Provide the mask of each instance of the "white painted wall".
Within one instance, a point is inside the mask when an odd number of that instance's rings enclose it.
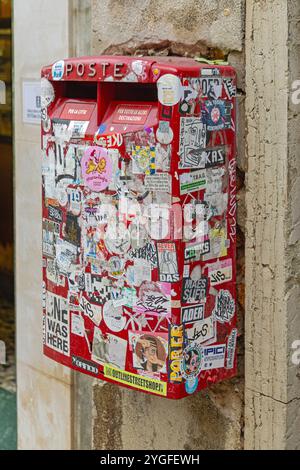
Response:
[[[41,183],[40,130],[38,125],[22,124],[22,80],[27,79],[39,79],[41,67],[69,55],[69,0],[14,0],[14,120],[15,132],[14,136],[15,152],[15,227],[16,241],[15,248],[16,270],[17,362],[18,426],[18,445],[20,449],[70,449],[72,444],[71,411],[71,398],[72,376],[68,369],[59,366],[42,355],[42,320],[41,287],[42,280],[41,267]]]

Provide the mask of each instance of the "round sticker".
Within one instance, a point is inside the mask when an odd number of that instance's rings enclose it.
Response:
[[[113,302],[114,301],[110,300],[105,303],[103,310],[103,319],[109,329],[114,332],[119,332],[123,330],[126,324],[126,318],[123,314],[123,310],[121,306],[115,307]]]
[[[108,268],[108,272],[110,276],[118,279],[122,277],[124,274],[124,260],[118,257],[114,256],[109,259]]]
[[[54,81],[58,81],[62,79],[64,74],[65,65],[64,60],[61,60],[53,64],[52,69],[52,77]]]
[[[190,378],[186,380],[185,385],[185,389],[188,394],[191,394],[195,392],[197,388],[199,382],[198,377],[190,377]]]
[[[123,223],[119,223],[118,225],[113,225],[110,227],[108,226],[105,233],[104,240],[107,249],[112,255],[112,253],[120,255],[124,255],[129,250],[130,246],[130,235],[129,231]]]
[[[180,101],[182,93],[182,87],[180,79],[176,75],[172,74],[165,74],[159,78],[157,82],[158,92],[158,99],[161,104],[165,106],[172,106],[176,104]]]
[[[50,81],[43,77],[41,80],[41,108],[47,108],[53,101],[55,97],[54,87],[53,86]]]
[[[172,142],[174,134],[173,135],[173,130],[172,130],[168,121],[160,121],[159,124],[156,134],[157,141],[162,144],[169,144]]]
[[[195,343],[191,343],[183,352],[183,357],[181,367],[182,376],[187,379],[189,379],[193,377],[197,377],[200,373],[202,364],[202,348]]]
[[[83,157],[81,161],[82,175],[84,182],[85,186],[89,187],[92,191],[99,192],[105,190],[109,185],[111,181],[112,177],[112,163],[108,156],[108,152],[105,148],[92,146],[86,149]]]

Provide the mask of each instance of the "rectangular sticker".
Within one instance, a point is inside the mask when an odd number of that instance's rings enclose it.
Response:
[[[182,297],[182,302],[187,304],[192,303],[200,302],[206,300],[207,288],[207,278],[202,278],[195,280],[188,278],[183,278]]]
[[[180,186],[180,194],[182,195],[202,190],[206,188],[206,174],[205,170],[198,170],[200,171],[195,171],[187,173],[182,174],[179,176]]]
[[[199,160],[199,155],[201,151],[206,145],[206,127],[203,123],[201,117],[180,117],[180,134],[179,149],[180,159],[179,168],[197,168]]]
[[[160,281],[173,283],[179,281],[179,277],[177,260],[176,247],[175,243],[157,243],[158,266],[159,272],[159,277]]]
[[[204,316],[204,314],[205,304],[197,304],[199,305],[195,305],[181,308],[181,319],[182,323],[190,322],[194,322],[199,320],[203,320]]]
[[[231,370],[234,366],[235,353],[237,337],[237,330],[235,327],[231,332],[228,338],[227,345],[227,349],[226,368]]]
[[[233,261],[230,259],[225,260],[214,263],[208,267],[208,278],[209,276],[211,286],[221,285],[222,284],[231,280],[232,278],[232,262]]]
[[[226,345],[224,344],[219,344],[217,345],[212,345],[204,347],[203,348],[203,359],[202,370],[209,370],[219,368],[223,368],[225,363],[225,355]]]
[[[48,292],[47,291],[46,304],[46,337],[45,342],[46,346],[66,356],[70,356],[70,324],[69,311],[67,299]]]
[[[190,245],[187,246],[184,251],[184,259],[187,261],[191,260],[195,261],[199,259],[200,259],[201,256],[210,252],[210,241],[209,239],[196,244]]]
[[[171,192],[171,178],[169,174],[167,173],[157,173],[153,175],[146,175],[144,180],[145,188],[150,191],[161,192]]]
[[[168,371],[169,381],[172,383],[181,383],[182,381],[181,366],[183,350],[183,325],[169,325],[169,364]]]
[[[211,315],[210,317],[200,320],[194,322],[186,323],[184,331],[185,335],[185,341],[188,343],[194,342],[198,344],[201,344],[214,338],[215,334],[215,327],[216,323]]]
[[[167,384],[164,382],[129,372],[112,367],[108,364],[104,364],[104,376],[109,379],[138,389],[153,393],[158,395],[167,396]]]

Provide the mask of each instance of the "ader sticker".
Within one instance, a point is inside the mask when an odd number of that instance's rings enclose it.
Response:
[[[112,178],[112,162],[108,157],[108,153],[106,149],[99,147],[92,146],[87,148],[82,159],[81,163],[82,171],[82,175],[84,182],[85,186],[89,187],[93,191],[98,192],[102,191],[106,189],[110,183]]]
[[[158,100],[162,105],[167,106],[172,106],[176,104],[180,101],[182,94],[182,87],[180,79],[176,75],[172,74],[165,74],[159,78],[157,82],[158,92]]]

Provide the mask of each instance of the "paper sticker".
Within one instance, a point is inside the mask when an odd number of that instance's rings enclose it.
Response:
[[[71,121],[69,125],[68,130],[70,133],[73,139],[83,139],[85,136],[89,123],[89,121],[79,121],[75,120],[77,121]]]
[[[157,243],[158,264],[159,274],[160,281],[173,283],[179,281],[179,277],[177,260],[176,247],[175,243]]]
[[[227,323],[231,321],[234,315],[235,311],[235,303],[230,292],[226,290],[221,289],[218,293],[215,300],[215,305],[212,313],[217,321],[221,323]]]
[[[185,340],[188,344],[194,342],[197,344],[201,344],[207,342],[215,337],[215,323],[214,319],[211,315],[210,317],[200,320],[193,322],[189,322],[185,324],[184,335],[185,333]]]
[[[172,106],[178,103],[181,97],[182,93],[182,87],[181,83],[180,78],[173,74],[165,74],[159,78],[157,82],[158,92],[158,100],[162,105],[167,106]]]
[[[204,319],[205,304],[197,304],[199,305],[194,305],[186,307],[182,307],[181,310],[181,319],[182,323],[193,322]]]
[[[231,102],[226,101],[222,100],[214,100],[210,101],[206,100],[203,104],[202,112],[204,121],[207,127],[207,130],[211,131],[215,131],[225,129],[231,128],[231,110],[232,106]]]
[[[151,374],[159,372],[166,373],[166,361],[168,354],[168,342],[161,336],[148,333],[135,332],[129,331],[129,346],[132,353],[133,361],[132,365],[136,370],[140,369]]]
[[[96,305],[92,304],[88,299],[86,299],[83,295],[80,300],[80,306],[85,316],[89,318],[95,325],[99,326],[100,323],[102,318],[101,309],[100,305]]]
[[[66,356],[70,356],[70,322],[68,304],[67,299],[56,295],[48,291],[46,299],[46,337],[45,344],[50,348]]]
[[[127,345],[127,341],[114,335],[108,333],[104,335],[99,328],[95,328],[94,332],[92,350],[92,359],[97,362],[103,365],[108,363],[120,369],[125,369],[125,364]]]
[[[207,286],[207,278],[202,278],[195,280],[188,278],[183,278],[182,295],[182,303],[195,303],[200,302],[206,300]]]
[[[205,240],[202,242],[200,242],[192,244],[187,245],[185,249],[184,250],[184,257],[185,261],[197,261],[201,259],[201,256],[210,252],[210,242],[209,240]]]
[[[127,371],[114,368],[107,364],[105,364],[104,369],[104,376],[111,380],[142,390],[155,394],[163,396],[167,396],[167,384],[159,380],[147,377],[132,373]]]
[[[209,265],[208,270],[208,276],[210,279],[210,285],[213,286],[219,285],[229,281],[232,279],[232,262],[231,258],[226,260],[221,260],[211,265]]]
[[[136,305],[136,311],[144,315],[169,316],[171,312],[171,292],[170,288],[168,284],[162,283],[149,282],[145,281],[141,286],[139,290],[139,298]]]
[[[156,134],[157,141],[162,144],[169,144],[172,142],[174,134],[170,126],[170,122],[168,121],[159,121],[159,125]]]
[[[231,99],[235,97],[236,95],[236,87],[233,82],[233,79],[231,78],[224,77],[223,79],[225,91],[228,98],[229,99]]]
[[[182,361],[183,345],[183,325],[170,325],[169,330],[169,365],[168,369],[169,381],[172,383],[182,383],[181,365]]]
[[[234,366],[235,354],[237,338],[237,330],[235,327],[231,332],[228,338],[227,343],[227,349],[226,368],[231,370]]]
[[[222,77],[204,77],[200,79],[202,94],[201,92],[202,97],[206,97],[210,99],[217,99],[221,97],[222,93]]]
[[[71,312],[71,333],[76,335],[77,336],[84,337],[84,321],[80,314],[74,313],[76,312]]]
[[[184,173],[179,176],[180,186],[180,194],[182,195],[202,190],[206,188],[206,174],[205,170],[203,170],[198,171],[193,171],[188,173]]]
[[[179,168],[198,168],[200,159],[200,154],[202,150],[206,145],[206,126],[202,122],[201,118],[197,117],[180,117],[180,136],[179,149],[180,159]]]
[[[124,314],[123,313],[123,308],[119,306],[117,308],[114,304],[113,300],[112,300],[105,302],[103,309],[103,319],[105,323],[110,330],[114,332],[119,332],[123,330],[126,324],[126,318]]]
[[[192,343],[184,349],[182,361],[181,366],[181,371],[182,375],[185,379],[189,379],[193,377],[197,377],[200,374],[202,366],[202,350],[200,346],[195,343]]]
[[[219,345],[204,346],[203,349],[203,359],[202,370],[208,370],[220,368],[224,368],[225,360],[225,355],[226,345],[224,344],[217,344]]]
[[[98,192],[105,190],[108,186],[112,178],[112,165],[111,161],[108,157],[106,149],[98,147],[88,147],[85,152],[81,162],[82,174],[84,180],[84,184],[88,187],[93,191]]]
[[[41,80],[41,108],[47,108],[53,101],[55,97],[54,87],[53,86],[49,80],[44,77]]]
[[[155,192],[170,192],[171,190],[171,176],[167,173],[157,173],[154,175],[150,175],[145,177],[145,182],[144,180],[145,187],[147,190]]]
[[[61,60],[53,64],[52,69],[52,78],[54,81],[58,81],[62,79],[64,74],[65,67],[65,63],[64,60]]]

